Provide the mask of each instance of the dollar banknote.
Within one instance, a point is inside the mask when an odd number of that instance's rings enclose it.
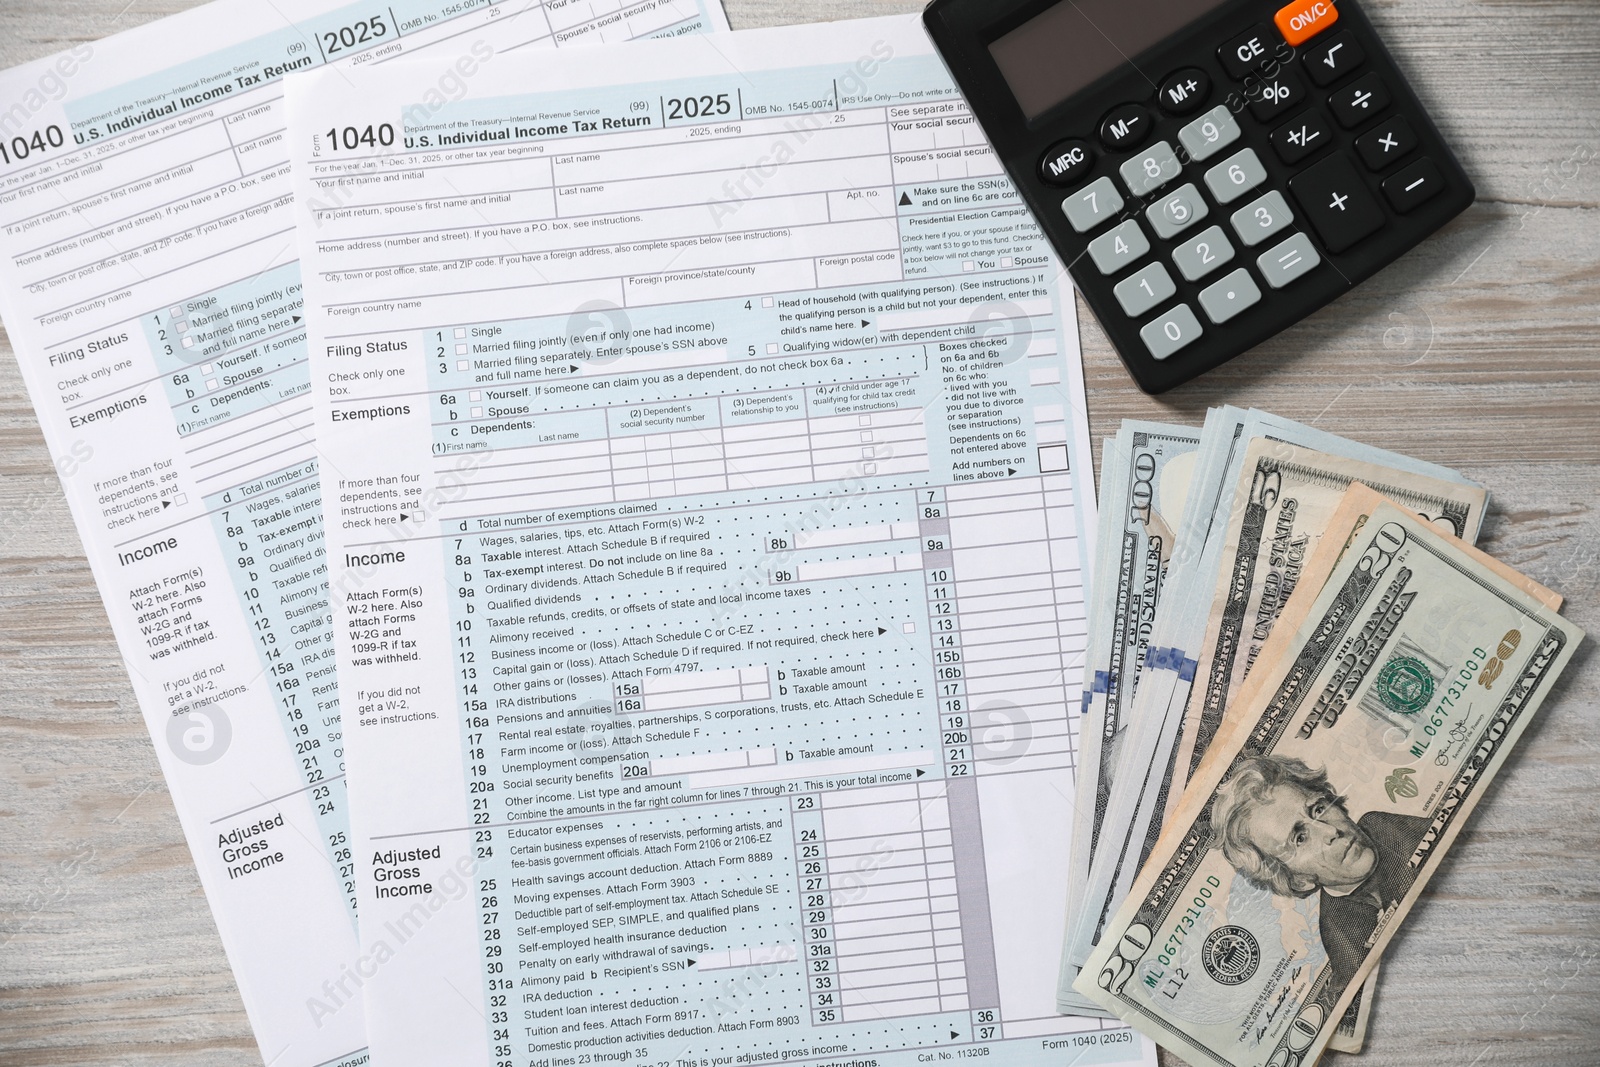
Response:
[[[1448,534],[1473,544],[1478,538],[1488,498],[1484,489],[1306,448],[1266,436],[1248,442],[1234,493],[1235,507],[1221,536],[1221,564],[1203,639],[1197,650],[1195,675],[1178,738],[1171,800],[1173,804],[1217,731],[1232,695],[1245,678],[1297,583],[1303,566],[1349,487],[1358,481],[1388,496]]]
[[[1584,636],[1558,615],[1560,598],[1418,518],[1412,511],[1358,484],[1349,489],[1155,848],[1079,977],[1075,988],[1197,1067],[1299,1067],[1320,1057],[1355,995]]]
[[[1188,478],[1186,498],[1155,617],[1149,621],[1146,653],[1123,680],[1127,707],[1118,717],[1124,728],[1116,749],[1115,785],[1106,796],[1106,808],[1094,816],[1098,828],[1087,880],[1073,881],[1074,905],[1069,910],[1063,956],[1063,976],[1075,976],[1087,959],[1113,904],[1112,886],[1130,844],[1130,823],[1146,791],[1156,786],[1148,766],[1153,740],[1143,739],[1148,723],[1139,720],[1137,709],[1160,705],[1160,701],[1140,692],[1143,685],[1165,685],[1168,673],[1153,667],[1148,654],[1153,647],[1164,660],[1169,645],[1151,645],[1173,627],[1173,616],[1185,612],[1194,596],[1185,590],[1185,575],[1189,582],[1221,493],[1224,468],[1250,413],[1240,408],[1221,408],[1209,410]],[[1070,1003],[1068,995],[1057,997],[1063,1004]],[[1091,634],[1096,620],[1090,616]]]
[[[1327,1046],[1329,1050],[1349,1054],[1359,1054],[1363,1049],[1370,1022],[1371,1012],[1378,976],[1382,967],[1381,963],[1376,963],[1355,998],[1346,1009]]]
[[[1109,1015],[1071,987],[1080,969],[1069,962],[1075,913],[1081,907],[1084,886],[1099,832],[1100,821],[1094,806],[1102,760],[1115,761],[1115,735],[1109,742],[1103,739],[1106,692],[1096,692],[1096,679],[1106,675],[1112,613],[1110,591],[1117,579],[1113,572],[1116,555],[1116,487],[1125,483],[1125,456],[1116,437],[1102,441],[1098,521],[1085,601],[1086,643],[1080,713],[1079,746],[1065,902],[1066,907],[1061,964],[1057,984],[1057,1011],[1067,1014]]]
[[[1069,936],[1082,899],[1100,827],[1112,794],[1118,751],[1128,728],[1126,715],[1162,592],[1200,441],[1200,432],[1190,428],[1129,420],[1103,450],[1099,522],[1092,587],[1087,608],[1089,643],[1086,658],[1071,861],[1067,903]],[[1070,954],[1065,948],[1057,1003],[1061,1012],[1104,1012],[1071,989],[1078,969],[1065,963]]]
[[[1223,569],[1225,536],[1236,511],[1247,510],[1245,461],[1251,442],[1262,438],[1391,469],[1389,484],[1401,484],[1411,475],[1464,485],[1473,484],[1452,470],[1352,441],[1263,412],[1221,408],[1208,424],[1176,557],[1168,577],[1170,611],[1161,612],[1137,683],[1129,735],[1123,744],[1118,789],[1102,825],[1103,848],[1097,848],[1072,944],[1077,956],[1071,962],[1081,966],[1119,901],[1129,893],[1134,876],[1154,848],[1172,799],[1181,793],[1189,768],[1179,765],[1178,746],[1213,600]]]

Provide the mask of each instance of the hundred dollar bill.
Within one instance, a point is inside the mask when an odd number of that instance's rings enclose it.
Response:
[[[1129,728],[1125,716],[1155,617],[1201,438],[1197,429],[1125,420],[1116,439],[1107,441],[1103,453],[1096,563],[1087,611],[1089,640],[1085,669],[1072,856],[1068,887],[1068,938],[1072,933],[1104,814],[1110,801],[1120,743]],[[1079,968],[1064,964],[1058,989],[1058,1009],[1064,1012],[1103,1012],[1070,988]]]
[[[1557,615],[1559,598],[1359,484],[1349,491],[1173,817],[1076,983],[1082,992],[1197,1067],[1298,1067],[1318,1059],[1349,1004],[1582,639],[1582,631]]]
[[[1250,441],[1263,438],[1457,484],[1472,484],[1452,470],[1352,441],[1263,412],[1222,409],[1214,423],[1208,423],[1208,454],[1198,462],[1178,558],[1168,575],[1170,611],[1161,613],[1138,684],[1122,761],[1128,769],[1118,775],[1129,787],[1119,789],[1101,831],[1107,846],[1096,850],[1080,924],[1099,906],[1090,935],[1074,939],[1080,949],[1093,944],[1153,848],[1173,796],[1180,794],[1188,775],[1179,769],[1177,746],[1224,554],[1224,537],[1234,513],[1248,502],[1237,493]],[[1211,499],[1210,514],[1203,517],[1190,510]],[[1071,962],[1082,965],[1086,953]]]
[[[1070,945],[1075,912],[1081,903],[1082,890],[1098,831],[1098,819],[1084,805],[1093,803],[1093,790],[1085,780],[1104,752],[1095,723],[1102,720],[1104,695],[1093,692],[1097,664],[1106,660],[1111,623],[1108,591],[1115,580],[1111,572],[1116,551],[1112,491],[1125,481],[1122,470],[1125,458],[1116,437],[1102,440],[1098,520],[1094,544],[1094,555],[1086,588],[1086,644],[1080,716],[1078,768],[1071,828],[1072,839],[1066,887],[1062,962],[1057,983],[1057,1011],[1066,1014],[1108,1014],[1071,988],[1079,968],[1068,966],[1066,945]],[[1093,759],[1084,751],[1092,741],[1096,749]]]
[[[1187,628],[1179,621],[1193,611],[1195,570],[1224,490],[1224,476],[1234,451],[1241,447],[1243,431],[1251,413],[1236,407],[1209,409],[1202,432],[1172,558],[1146,652],[1135,675],[1127,679],[1130,709],[1121,716],[1129,725],[1118,747],[1116,782],[1105,811],[1087,882],[1077,886],[1081,893],[1075,915],[1069,916],[1062,971],[1081,971],[1115,906],[1118,881],[1125,865],[1139,863],[1136,814],[1150,805],[1150,797],[1160,789],[1159,775],[1151,767],[1155,752],[1161,746],[1160,723],[1152,720],[1170,699],[1165,689],[1176,683],[1170,634]],[[1105,1010],[1089,1001],[1095,1014]]]
[[[1455,483],[1261,437],[1248,443],[1234,493],[1236,506],[1222,535],[1221,564],[1202,642],[1197,650],[1195,676],[1177,742],[1175,773],[1166,814],[1169,818],[1183,787],[1220,726],[1231,697],[1247,675],[1298,581],[1304,564],[1352,483],[1360,482],[1407,507],[1440,530],[1469,543],[1476,542],[1484,516],[1488,493],[1479,486]]]

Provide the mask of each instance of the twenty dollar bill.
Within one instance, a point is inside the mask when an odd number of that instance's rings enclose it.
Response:
[[[1327,453],[1262,436],[1249,442],[1235,493],[1235,503],[1224,538],[1220,571],[1181,731],[1172,806],[1215,735],[1234,696],[1267,641],[1279,615],[1298,584],[1301,571],[1352,483],[1360,482],[1402,505],[1435,527],[1471,544],[1478,539],[1488,495],[1480,486],[1466,485]]]

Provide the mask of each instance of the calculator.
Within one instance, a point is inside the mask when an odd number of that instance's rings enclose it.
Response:
[[[1389,264],[1468,207],[1476,191],[1355,0],[1274,0],[933,0],[923,15],[928,31],[1004,165],[1140,387],[1155,394],[1181,384],[1274,336]]]

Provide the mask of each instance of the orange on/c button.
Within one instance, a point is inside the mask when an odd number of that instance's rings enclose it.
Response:
[[[1326,29],[1338,20],[1338,12],[1332,0],[1299,0],[1277,11],[1273,20],[1289,45],[1297,46]]]

